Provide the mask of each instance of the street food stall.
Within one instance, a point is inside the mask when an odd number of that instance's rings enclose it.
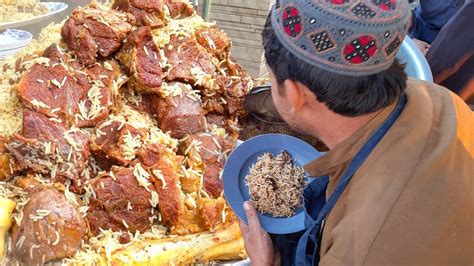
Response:
[[[147,4],[126,0],[107,2],[72,1],[66,2],[6,1],[0,9],[0,58],[2,69],[0,80],[0,256],[3,264],[17,263],[24,265],[55,263],[70,265],[119,265],[181,265],[245,260],[246,254],[236,217],[224,196],[222,178],[225,162],[240,141],[265,133],[283,133],[304,138],[283,124],[268,124],[247,115],[243,103],[248,92],[267,81],[250,76],[231,54],[232,40],[214,23],[203,20],[187,0],[151,1]],[[431,78],[425,62],[407,39],[401,54],[411,75],[427,80]],[[323,150],[324,146],[317,141],[306,138],[316,149]]]

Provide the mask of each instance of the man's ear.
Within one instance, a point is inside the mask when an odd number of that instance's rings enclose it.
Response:
[[[290,80],[285,80],[284,84],[285,94],[287,100],[291,108],[292,113],[293,112],[299,112],[305,105],[307,101],[306,96],[306,94],[304,88],[300,83]]]

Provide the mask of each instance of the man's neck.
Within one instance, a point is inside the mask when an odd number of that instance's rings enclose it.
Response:
[[[355,133],[364,126],[381,112],[381,111],[365,115],[354,117],[348,117],[337,114],[333,112],[324,106],[324,108],[318,108],[319,112],[317,116],[317,121],[312,125],[313,129],[313,132],[316,132],[319,139],[324,142],[329,149],[333,149],[335,147],[339,144],[343,142]]]

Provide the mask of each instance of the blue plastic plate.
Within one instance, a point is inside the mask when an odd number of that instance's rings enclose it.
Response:
[[[230,206],[236,215],[243,221],[247,223],[245,212],[243,208],[243,202],[249,200],[249,191],[245,179],[252,165],[257,161],[258,157],[265,153],[272,153],[277,156],[283,150],[287,151],[297,165],[303,166],[319,157],[320,153],[311,145],[297,138],[291,136],[279,134],[269,134],[258,136],[248,140],[239,145],[232,153],[228,159],[224,168],[223,177],[224,194]],[[265,214],[259,214],[259,218],[262,226],[267,232],[275,234],[285,234],[297,232],[304,229],[304,217],[303,208],[298,208],[294,216],[290,217],[278,218]]]

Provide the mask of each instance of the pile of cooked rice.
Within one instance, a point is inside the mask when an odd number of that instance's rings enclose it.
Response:
[[[48,9],[38,0],[1,0],[2,4],[0,6],[0,23],[17,21],[21,21],[33,17],[42,15],[47,13]]]
[[[92,237],[87,241],[83,241],[79,250],[74,257],[64,259],[60,262],[55,262],[50,264],[75,265],[103,265],[112,261],[118,261],[124,264],[132,264],[135,260],[142,263],[155,260],[166,261],[171,264],[184,260],[194,260],[198,258],[207,261],[216,253],[215,246],[220,248],[225,244],[227,258],[245,258],[242,239],[237,226],[237,231],[228,231],[234,227],[217,228],[212,232],[203,232],[191,237],[187,235],[180,236],[170,235],[166,228],[155,223],[150,230],[130,236],[130,242],[126,244],[121,243],[122,232],[113,232],[109,230],[103,230],[97,237]],[[16,54],[8,57],[0,64],[0,137],[8,138],[22,129],[23,109],[15,90],[15,86],[32,66],[42,60],[41,53],[54,42],[64,51],[66,47],[62,41],[60,32],[65,21],[55,24],[51,24],[42,30],[38,38]],[[109,121],[127,122],[133,127],[150,129],[150,140],[154,143],[168,147],[173,153],[177,150],[178,140],[172,138],[166,133],[160,131],[153,119],[129,107],[126,103],[139,105],[143,100],[140,94],[124,89],[123,93],[124,109],[109,116]],[[154,30],[154,38],[158,43],[165,42],[171,31],[194,35],[195,29],[211,27],[215,24],[206,22],[197,16],[193,16],[178,22],[173,21],[165,28]],[[16,203],[16,208],[12,218],[18,225],[23,218],[23,208],[28,202],[27,192],[9,182],[0,181],[0,198],[13,199]],[[85,187],[86,193],[82,195],[77,195],[70,191],[68,186],[61,186],[57,189],[64,192],[66,199],[75,205],[83,215],[87,215],[90,199],[95,192],[89,185]],[[178,174],[191,177],[200,175],[202,187],[202,174],[204,169],[202,164],[187,168],[183,165]],[[7,5],[19,5],[25,2],[40,2],[37,0],[0,0],[0,24]],[[229,207],[225,205],[221,213],[222,224],[227,223],[234,225],[233,216]],[[49,179],[37,174],[33,179],[45,185],[53,185]],[[195,198],[188,194],[184,204],[196,206]],[[15,246],[11,242],[11,235],[7,234],[6,249],[11,251]],[[213,132],[220,136],[228,135],[224,128],[216,128]],[[6,256],[3,261],[0,253],[0,265],[15,264]],[[172,248],[178,255],[165,251]],[[92,160],[91,167],[97,167],[96,162]],[[211,255],[201,253],[206,248]],[[200,252],[194,257],[189,255],[193,252]],[[137,171],[137,181],[142,171]],[[110,2],[106,1],[105,6],[110,7]],[[236,125],[230,125],[238,130],[236,121]],[[180,254],[188,254],[188,256],[177,256]],[[139,164],[135,169],[142,169]],[[152,198],[152,203],[159,199]],[[225,157],[227,151],[222,153]],[[162,218],[156,217],[157,221]],[[199,191],[204,194],[204,190]]]
[[[303,168],[294,164],[292,158],[286,151],[282,151],[276,158],[272,153],[266,153],[260,156],[257,161],[250,169],[249,173],[246,178],[247,186],[248,184],[252,205],[260,212],[266,214],[270,214],[275,217],[289,217],[295,215],[295,209],[302,206],[302,195],[305,183],[304,180],[304,172]]]

